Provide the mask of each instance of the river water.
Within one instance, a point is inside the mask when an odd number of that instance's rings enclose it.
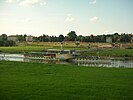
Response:
[[[113,67],[120,68],[118,67],[129,68],[133,68],[133,59],[123,58],[106,58],[108,59],[103,58],[96,60],[75,60],[70,62],[60,61],[54,61],[38,60],[33,60],[25,58],[23,54],[0,54],[0,60],[13,61],[28,62],[35,62],[44,63],[59,64],[69,64],[81,66],[90,66],[105,67]]]

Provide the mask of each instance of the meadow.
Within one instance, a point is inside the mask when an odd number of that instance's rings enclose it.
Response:
[[[40,43],[34,42],[36,43],[20,43],[16,46],[10,47],[0,47],[0,52],[13,53],[19,53],[30,52],[39,51],[37,52],[43,51],[49,49],[61,49],[61,44],[58,42],[41,42],[43,43],[39,42]],[[66,43],[63,45],[63,49],[65,49],[76,50],[74,49],[79,50],[81,47],[82,49],[83,50],[87,48],[84,47],[83,49],[82,46],[80,47],[75,45],[75,43]]]
[[[74,50],[78,50],[85,51],[87,52],[84,52],[80,55],[87,56],[85,55],[90,56],[97,56],[97,55],[101,56],[105,56],[109,57],[107,56],[118,57],[133,57],[133,48],[129,49],[127,49],[125,48],[132,47],[133,47],[133,44],[128,44],[130,43],[125,44],[121,44],[123,45],[123,48],[102,48],[99,46],[109,46],[112,44],[104,43],[87,43],[83,42],[79,44],[81,45],[75,45],[75,42],[67,42],[63,43],[63,49]],[[0,47],[0,52],[3,53],[3,52],[6,53],[17,53],[34,52],[41,52],[48,49],[61,49],[61,43],[59,42],[36,42],[30,43],[31,42],[27,43],[20,43],[16,46],[12,47]]]
[[[86,67],[71,65],[54,65],[50,64],[34,63],[12,62],[4,61],[0,61],[0,100],[133,100],[133,69],[125,68],[102,68],[90,67]]]
[[[125,49],[121,48],[123,49],[115,48],[108,48],[106,49],[94,49],[86,51],[81,54],[84,56],[88,56],[86,55],[91,56],[98,56],[98,54],[101,58],[103,56],[104,57],[133,57],[133,49]]]

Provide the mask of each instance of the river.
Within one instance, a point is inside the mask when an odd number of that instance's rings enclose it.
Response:
[[[119,67],[128,68],[133,68],[133,59],[123,58],[109,58],[105,59],[107,58],[103,58],[96,60],[81,60],[83,61],[79,60],[75,60],[70,62],[60,61],[54,61],[38,60],[33,60],[25,58],[23,54],[0,54],[0,60],[10,61],[14,61],[27,62],[34,62],[45,63],[60,64],[71,64],[81,66],[90,66],[105,67],[112,67],[121,68]]]

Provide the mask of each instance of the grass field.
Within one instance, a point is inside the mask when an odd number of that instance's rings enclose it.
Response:
[[[0,51],[3,52],[16,53],[21,53],[35,51],[41,51],[45,49],[45,47],[41,46],[16,46],[14,47],[0,47]]]
[[[14,62],[10,62],[0,61],[0,100],[133,100],[133,69],[123,68],[106,68],[86,67],[82,67],[70,65],[58,65],[46,64],[30,63]]]
[[[109,48],[111,49],[98,49],[94,50],[96,49],[88,51],[87,51],[81,54],[83,55],[87,56],[85,55],[91,56],[95,56],[99,55],[100,56],[104,56],[109,57],[107,56],[116,57],[133,57],[133,49],[117,49],[119,48],[115,49]]]
[[[133,57],[133,49],[116,48],[98,48],[98,46],[106,45],[110,45],[111,44],[103,43],[80,43],[80,46],[76,46],[74,42],[67,42],[63,44],[63,49],[74,50],[83,50],[88,51],[83,53],[80,55],[97,56],[99,53],[99,56],[105,56],[109,57],[107,56],[118,57]],[[21,43],[17,45],[19,46],[9,47],[0,47],[0,52],[11,53],[17,53],[32,52],[41,52],[48,49],[59,49],[61,48],[61,44],[58,42],[42,42],[38,43],[37,42],[33,43]],[[132,45],[127,44],[123,44],[124,45],[129,46],[129,47],[133,45],[131,44]],[[87,47],[91,46],[90,47],[90,48]]]
[[[19,44],[18,46],[10,47],[0,47],[0,52],[16,53],[31,52],[38,51],[38,52],[49,49],[61,49],[61,44],[57,42],[45,42],[47,43],[44,42],[42,43],[38,43],[40,44],[35,43],[29,44],[20,44],[22,45]],[[75,43],[66,43],[63,45],[63,49],[76,50],[81,50],[79,49],[84,50],[87,48],[84,46],[76,46]]]

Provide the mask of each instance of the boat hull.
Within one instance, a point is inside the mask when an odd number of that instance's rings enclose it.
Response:
[[[56,59],[63,60],[68,60],[73,58],[73,55],[71,54],[56,54]]]

